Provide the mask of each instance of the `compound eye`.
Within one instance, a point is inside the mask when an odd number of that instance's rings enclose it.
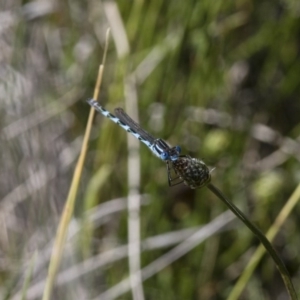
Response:
[[[179,153],[181,153],[181,147],[177,145],[178,146],[175,146],[176,151]]]
[[[160,155],[162,160],[166,160],[170,157],[169,156],[168,152],[162,152],[164,153],[160,153],[162,154]]]

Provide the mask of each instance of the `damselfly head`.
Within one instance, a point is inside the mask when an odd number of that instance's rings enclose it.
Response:
[[[160,154],[160,158],[165,161],[176,161],[178,158],[181,151],[181,150],[180,146],[176,146],[172,148],[170,148],[166,150],[161,153]]]
[[[178,158],[180,154],[181,150],[180,146],[176,146],[168,150],[168,160],[172,161],[176,161]]]

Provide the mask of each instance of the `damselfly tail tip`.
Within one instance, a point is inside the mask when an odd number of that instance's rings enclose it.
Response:
[[[86,101],[89,105],[94,106],[92,105],[96,102],[98,102],[92,98],[88,98]]]

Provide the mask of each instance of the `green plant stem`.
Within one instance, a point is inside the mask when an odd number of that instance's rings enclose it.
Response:
[[[296,300],[298,299],[292,282],[288,272],[283,262],[276,252],[275,250],[269,241],[257,226],[252,223],[232,202],[228,200],[220,190],[212,184],[210,182],[207,186],[219,199],[223,201],[236,216],[253,232],[264,246],[267,252],[271,255],[282,277],[291,300]]]

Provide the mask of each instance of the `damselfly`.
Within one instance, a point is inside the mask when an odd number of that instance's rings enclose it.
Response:
[[[166,162],[167,166],[168,180],[169,186],[173,186],[183,182],[192,189],[204,186],[210,182],[211,176],[208,168],[203,161],[191,157],[187,155],[180,155],[181,150],[180,146],[170,147],[164,140],[159,138],[157,139],[146,131],[138,124],[128,116],[122,108],[116,108],[115,111],[116,116],[112,114],[103,107],[94,99],[87,100],[89,105],[93,107],[99,112],[117,124],[125,130],[130,133],[146,145],[157,157]]]

